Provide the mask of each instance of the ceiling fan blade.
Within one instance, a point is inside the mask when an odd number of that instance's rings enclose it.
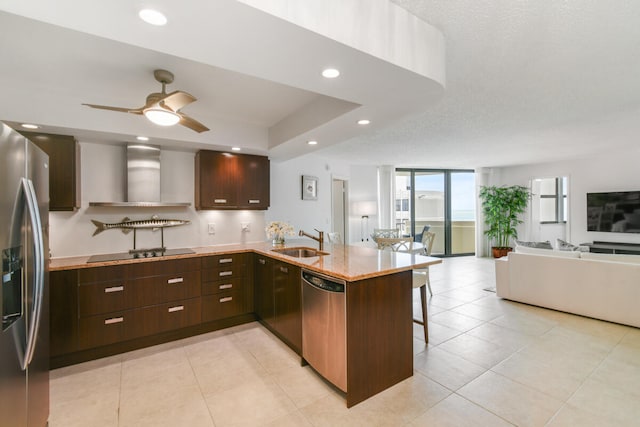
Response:
[[[211,130],[194,119],[182,113],[176,113],[180,116],[180,120],[179,124],[189,128],[194,131],[200,133]]]
[[[197,100],[195,97],[183,91],[175,91],[168,94],[163,98],[159,101],[162,105],[169,108],[175,112],[187,105]]]
[[[120,107],[116,107],[100,105],[90,104],[83,103],[82,105],[88,106],[92,108],[99,109],[114,111],[121,112],[137,114],[143,114],[143,109],[139,108],[133,108],[135,109]]]

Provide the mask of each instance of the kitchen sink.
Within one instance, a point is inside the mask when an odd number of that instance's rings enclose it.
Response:
[[[284,248],[272,249],[272,251],[285,255],[298,258],[303,258],[320,256],[329,255],[328,252],[321,251],[314,248],[306,247],[291,247],[289,248]]]

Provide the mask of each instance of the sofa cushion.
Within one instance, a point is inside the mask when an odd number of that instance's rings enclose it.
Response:
[[[635,263],[640,264],[640,255],[622,254],[593,253],[589,252],[584,252],[579,256],[583,259],[598,260],[619,262],[628,263]]]
[[[577,246],[568,242],[565,240],[560,239],[556,239],[556,248],[560,251],[586,251],[589,249],[585,246]]]
[[[580,252],[570,251],[562,251],[546,249],[533,248],[522,246],[516,246],[515,251],[516,253],[531,254],[538,255],[560,257],[571,258],[580,258]]]
[[[536,241],[522,241],[516,240],[516,245],[518,246],[534,248],[545,249],[554,249],[549,241],[534,242]]]

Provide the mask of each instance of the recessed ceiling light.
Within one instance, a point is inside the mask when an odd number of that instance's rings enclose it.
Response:
[[[317,145],[318,143],[318,142],[314,140],[307,141],[307,144],[310,145]]]
[[[167,23],[167,19],[165,15],[158,11],[151,9],[144,9],[139,11],[139,17],[147,23],[157,26],[162,26]]]
[[[330,79],[338,77],[340,75],[340,71],[334,68],[327,68],[322,71],[322,76],[326,78],[330,78]]]
[[[239,147],[232,147],[231,150],[234,151],[241,151],[241,148]]]
[[[366,125],[370,124],[370,120],[366,119],[360,119],[362,120],[358,120],[357,124],[362,125]]]
[[[149,139],[148,137],[142,136],[137,136],[136,139],[140,141],[148,141]]]
[[[38,125],[25,123],[20,125],[23,126],[21,127],[28,129],[38,129],[39,127]]]

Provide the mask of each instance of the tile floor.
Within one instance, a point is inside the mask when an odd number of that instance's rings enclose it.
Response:
[[[640,329],[632,328],[502,300],[482,289],[494,286],[493,260],[468,257],[448,259],[431,269],[433,296],[429,301],[430,343],[425,346],[420,325],[414,324],[415,376],[348,410],[341,395],[320,379],[309,367],[300,367],[298,357],[256,322],[175,342],[52,371],[50,427],[201,426],[512,426],[640,426]],[[414,291],[415,311],[419,313],[419,292]]]

